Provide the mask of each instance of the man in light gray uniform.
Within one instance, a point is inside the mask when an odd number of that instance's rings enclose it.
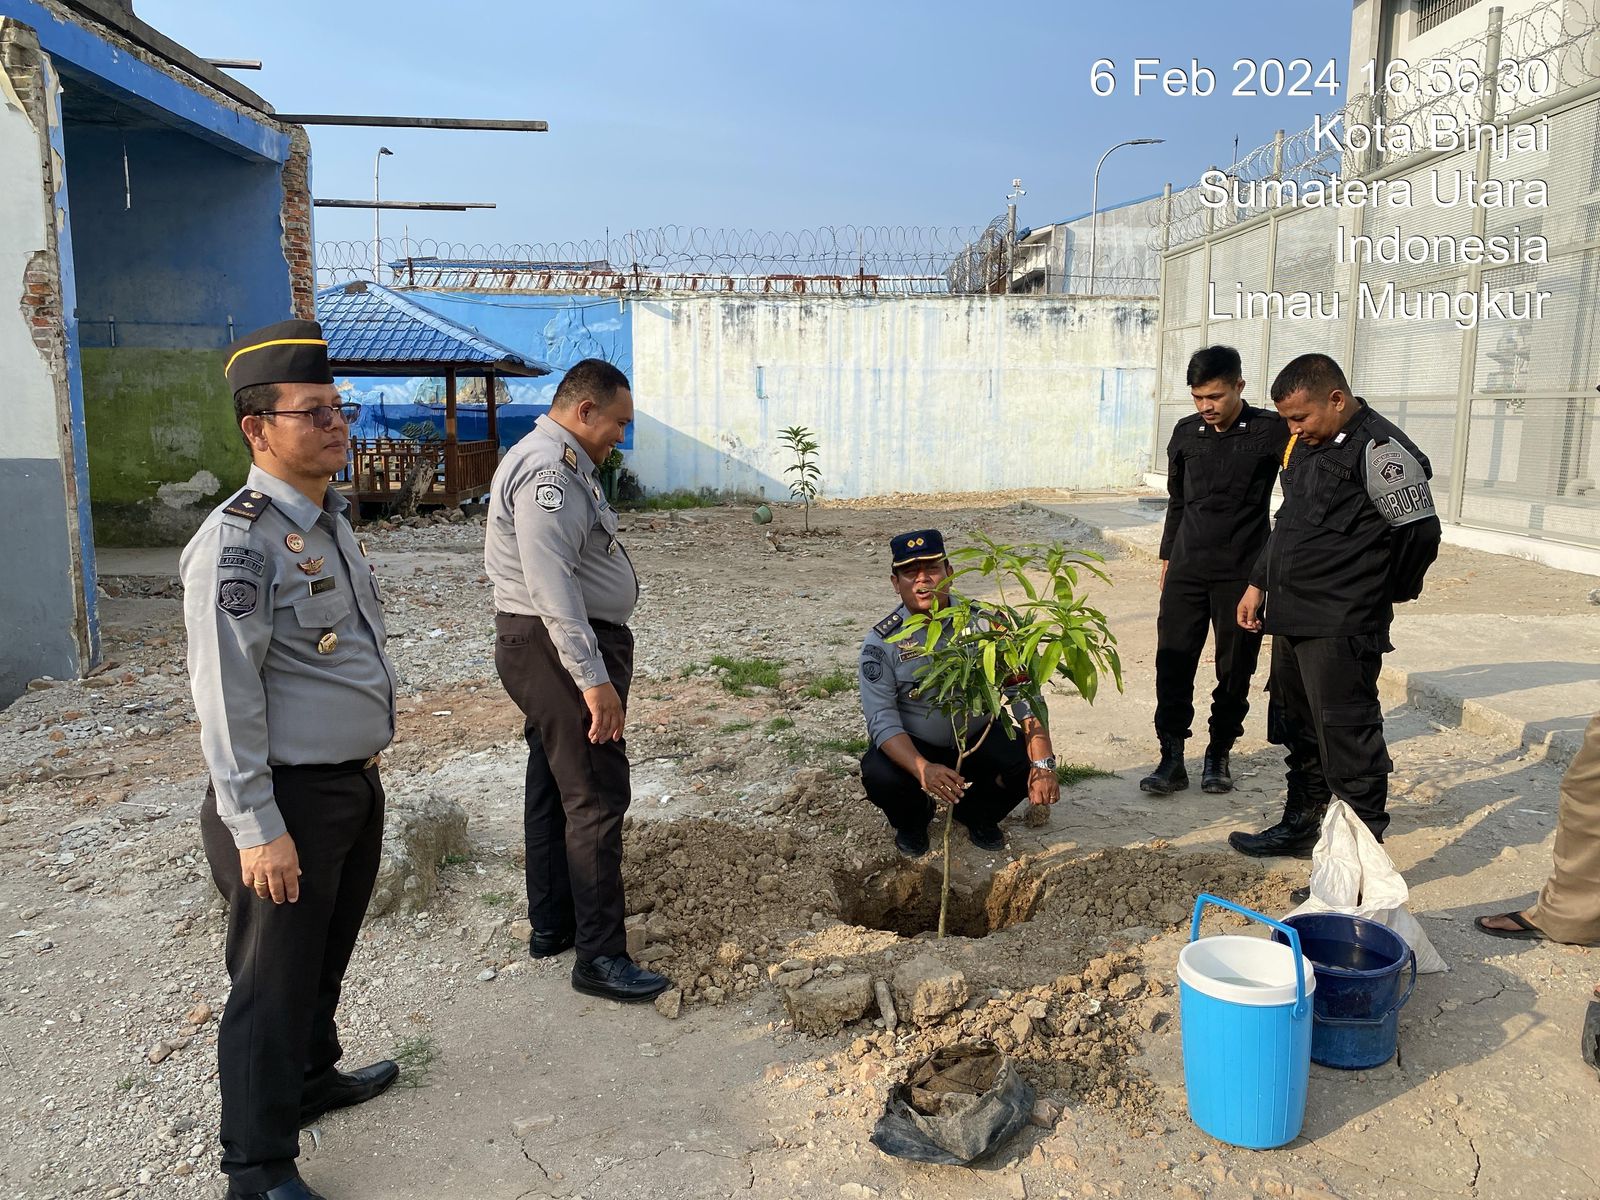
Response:
[[[328,483],[348,455],[348,426],[359,406],[340,404],[319,325],[289,320],[256,332],[231,346],[227,367],[239,425],[254,459],[244,489],[209,515],[181,555],[191,685],[211,782],[201,812],[202,837],[214,880],[230,905],[225,958],[233,984],[219,1030],[222,1168],[230,1177],[229,1196],[292,1200],[316,1196],[297,1174],[298,1130],[330,1109],[369,1100],[394,1082],[399,1068],[386,1060],[348,1075],[335,1069],[342,1053],[333,1021],[343,979],[372,890],[381,851],[384,797],[376,763],[395,733],[394,673],[383,651],[385,632],[375,577],[345,518],[346,502]]]
[[[965,826],[974,845],[991,851],[1005,848],[999,821],[1025,798],[1036,804],[1054,804],[1060,795],[1049,733],[1020,697],[1012,701],[1012,715],[1021,728],[1021,737],[1009,737],[1001,730],[991,730],[957,772],[954,733],[950,718],[921,697],[917,678],[927,662],[917,637],[894,643],[887,641],[912,613],[927,613],[941,599],[952,573],[939,530],[917,530],[891,538],[891,582],[902,601],[895,611],[874,626],[863,642],[859,666],[860,693],[871,747],[861,760],[862,781],[869,800],[883,811],[896,833],[896,848],[915,857],[929,850],[927,827],[937,804],[955,804],[955,819]],[[977,741],[984,725],[982,716],[973,718],[969,745]]]
[[[625,949],[621,825],[631,799],[629,765],[623,740],[626,701],[633,665],[633,637],[626,624],[639,596],[631,561],[617,537],[617,518],[599,483],[598,466],[622,440],[634,414],[627,376],[601,359],[575,363],[557,388],[550,412],[505,456],[492,481],[484,566],[493,583],[496,617],[495,665],[505,689],[524,714],[529,755],[525,784],[525,866],[533,957],[548,957],[577,946],[571,985],[581,992],[621,1000],[643,1000],[661,993],[671,981],[632,962]]]

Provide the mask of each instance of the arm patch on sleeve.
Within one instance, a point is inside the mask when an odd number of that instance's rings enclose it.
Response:
[[[564,505],[564,488],[558,483],[538,483],[535,488],[535,502],[542,509],[549,512],[559,511]]]
[[[863,647],[860,668],[863,675],[869,682],[876,683],[880,681],[883,675],[885,662],[887,657],[883,648],[875,644],[869,644]]]
[[[1390,439],[1371,443],[1366,450],[1366,487],[1372,502],[1391,527],[1400,527],[1437,516],[1426,470],[1399,440]]]
[[[230,579],[221,581],[218,586],[217,604],[220,609],[236,620],[250,615],[256,610],[258,599],[258,589],[256,584],[249,580]]]

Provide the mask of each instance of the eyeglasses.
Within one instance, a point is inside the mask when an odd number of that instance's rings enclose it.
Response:
[[[358,403],[346,403],[335,406],[321,405],[303,410],[265,410],[253,415],[266,416],[284,415],[306,417],[311,420],[315,428],[322,430],[332,429],[336,412],[346,426],[353,425],[359,416],[362,406]]]

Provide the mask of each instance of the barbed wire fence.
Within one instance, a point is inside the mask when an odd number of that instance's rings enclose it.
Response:
[[[317,244],[317,279],[319,288],[361,279],[417,287],[480,287],[492,290],[618,290],[789,291],[852,294],[975,292],[1002,289],[1007,262],[1005,220],[999,217],[986,227],[834,226],[791,232],[672,226],[610,234],[598,239],[543,243],[473,244],[423,239],[382,239],[375,271],[372,241],[324,241]]]
[[[1261,202],[1211,207],[1202,202],[1200,182],[1173,191],[1170,204],[1151,209],[1152,249],[1170,250],[1289,203],[1311,182],[1360,177],[1379,168],[1395,167],[1434,151],[1426,131],[1439,118],[1451,129],[1477,125],[1483,113],[1482,86],[1497,87],[1497,117],[1511,118],[1545,98],[1578,89],[1600,79],[1600,0],[1546,0],[1501,27],[1499,62],[1521,68],[1514,74],[1486,68],[1490,34],[1485,30],[1429,55],[1425,61],[1374,68],[1374,87],[1296,133],[1262,143],[1222,170],[1230,189]],[[1405,126],[1404,144],[1394,137],[1345,153],[1345,142],[1356,126],[1371,129],[1379,116],[1390,133]],[[1248,187],[1269,181],[1291,185],[1281,189]],[[1346,81],[1353,89],[1362,79]]]

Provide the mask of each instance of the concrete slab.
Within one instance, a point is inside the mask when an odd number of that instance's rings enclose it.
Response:
[[[1451,547],[1436,565],[1422,600],[1399,609],[1391,638],[1397,649],[1386,658],[1379,689],[1386,704],[1410,703],[1430,717],[1503,744],[1524,747],[1563,768],[1581,744],[1585,724],[1600,707],[1600,610],[1571,598],[1585,596],[1594,583],[1590,577],[1471,549]],[[1073,519],[1129,555],[1157,559],[1164,511],[1163,499],[1130,495],[1030,502],[1031,506]],[[1529,605],[1525,592],[1540,592],[1538,603]]]

